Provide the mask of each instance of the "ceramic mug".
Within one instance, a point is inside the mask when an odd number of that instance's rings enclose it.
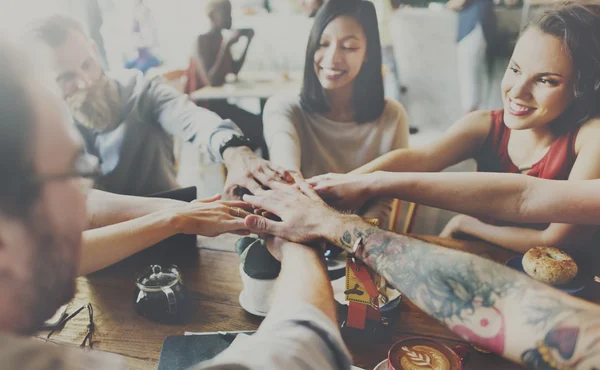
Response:
[[[243,309],[252,314],[259,316],[266,316],[270,308],[272,299],[272,292],[273,292],[276,280],[275,279],[265,280],[252,278],[245,272],[242,264],[240,264],[240,273],[243,285],[243,290],[240,294],[239,301]]]
[[[390,349],[388,353],[388,369],[393,370],[462,370],[462,364],[469,350],[469,346],[459,346],[452,348],[439,341],[422,337],[411,337],[395,343]]]

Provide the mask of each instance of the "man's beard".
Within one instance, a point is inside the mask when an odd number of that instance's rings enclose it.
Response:
[[[83,126],[103,132],[111,131],[119,125],[121,112],[121,102],[117,83],[106,75],[102,75],[98,81],[88,89],[79,91],[66,98],[67,104],[75,120]]]
[[[51,230],[50,221],[43,209],[35,210],[26,224],[30,232],[32,247],[31,267],[32,279],[29,291],[31,295],[28,300],[29,306],[26,311],[28,315],[30,327],[24,330],[31,332],[40,328],[45,320],[51,317],[59,307],[72,299],[75,293],[75,284],[81,240],[81,233],[69,235],[60,235]]]

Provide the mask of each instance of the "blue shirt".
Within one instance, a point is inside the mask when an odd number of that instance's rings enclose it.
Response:
[[[492,0],[471,0],[463,9],[458,12],[458,31],[457,42],[459,42],[465,37],[473,31],[478,23],[482,26],[485,38],[488,43],[492,40],[495,32],[496,24],[496,19]]]
[[[121,122],[113,131],[101,132],[77,124],[84,139],[86,151],[97,156],[101,163],[102,175],[95,184],[97,188],[114,193],[141,196],[174,189],[179,187],[176,181],[172,136],[176,136],[208,152],[208,157],[216,163],[222,159],[219,153],[220,145],[234,135],[241,135],[239,128],[231,121],[222,119],[216,114],[192,103],[187,96],[180,93],[170,86],[157,80],[146,80],[139,71],[124,70],[108,73],[118,84],[122,103]]]

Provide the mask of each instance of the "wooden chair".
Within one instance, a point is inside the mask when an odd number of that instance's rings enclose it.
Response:
[[[401,233],[406,234],[411,233],[415,223],[418,206],[416,203],[408,203],[408,208],[406,216],[403,227]],[[390,231],[394,231],[399,217],[402,206],[402,201],[398,199],[394,199],[392,205],[392,209],[390,214],[390,218],[388,228]]]
[[[166,83],[170,85],[180,92],[183,93],[185,85],[187,81],[187,69],[170,68],[163,66],[150,69],[146,74],[145,77],[149,79],[160,77]]]

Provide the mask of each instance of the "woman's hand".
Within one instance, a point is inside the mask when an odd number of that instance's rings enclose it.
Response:
[[[477,219],[470,216],[464,215],[456,215],[449,221],[440,234],[440,237],[449,238],[460,238],[462,239],[469,234],[467,234],[468,225],[474,222],[478,222]]]
[[[200,235],[212,237],[220,235],[224,233],[232,233],[240,235],[248,235],[248,229],[244,223],[244,219],[249,213],[252,207],[246,203],[241,201],[221,201],[221,195],[217,195],[211,198],[202,200],[196,200],[190,203],[172,210],[175,213],[173,217],[173,223],[178,233]]]
[[[327,174],[316,176],[307,180],[307,181],[314,189],[319,196],[329,204],[334,207],[341,210],[357,210],[365,204],[368,200],[372,198],[372,192],[375,181],[375,174],[368,174],[358,175],[329,173]]]
[[[229,199],[235,199],[240,200],[244,194],[255,194],[261,192],[265,188],[274,188],[281,183],[289,183],[293,181],[288,171],[265,160],[257,156],[247,147],[235,147],[233,148],[227,148],[223,154],[224,161],[228,172],[224,192]]]

